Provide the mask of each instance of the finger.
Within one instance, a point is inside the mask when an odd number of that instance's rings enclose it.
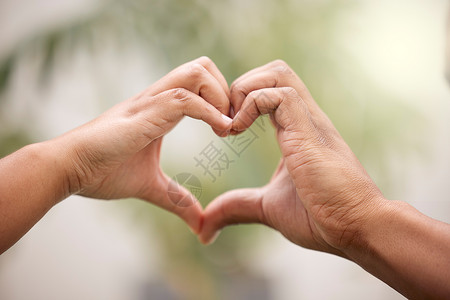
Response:
[[[187,116],[201,120],[210,125],[215,131],[219,132],[224,136],[230,130],[232,120],[228,117],[220,112],[209,103],[199,96],[185,89],[179,88],[165,91],[153,97],[146,97],[144,101],[135,101],[135,106],[131,109],[138,112],[138,114],[144,118],[146,131],[145,136],[155,139],[165,134],[177,124],[181,120],[183,116]]]
[[[187,66],[180,71],[176,70],[168,74],[165,78],[165,83],[164,89],[160,88],[160,90],[166,90],[176,88],[184,88],[202,97],[224,114],[228,115],[229,109],[229,100],[228,96],[224,91],[222,87],[215,77],[210,74],[201,64],[195,63]]]
[[[265,223],[265,219],[262,204],[262,194],[261,189],[253,188],[255,189],[244,189],[234,190],[226,193],[213,200],[207,207],[204,212],[203,224],[199,235],[199,239],[202,243],[207,244],[212,243],[222,228],[228,225],[246,223]]]
[[[235,81],[232,86],[230,93],[230,101],[234,111],[236,113],[240,111],[242,104],[247,95],[253,91],[258,90],[264,88],[269,88],[276,87],[276,81],[270,72],[266,71],[262,71],[251,76],[247,76],[239,81]]]
[[[235,112],[238,112],[245,98],[250,92],[264,88],[283,87],[293,87],[305,102],[313,115],[317,114],[317,118],[323,118],[323,114],[319,107],[312,97],[305,85],[302,81],[288,65],[283,60],[276,60],[263,66],[254,69],[248,72],[233,82],[231,86],[230,97],[231,104]]]
[[[263,88],[278,87],[291,86],[295,88],[299,88],[299,85],[304,85],[302,81],[298,77],[284,61],[280,60],[275,60],[264,65],[253,69],[242,75],[231,84],[230,94],[231,93],[230,99],[236,113],[238,111],[240,106],[245,98],[251,91]],[[259,78],[259,81],[254,79]]]
[[[162,208],[175,214],[185,221],[189,227],[194,233],[198,234],[201,227],[203,216],[203,210],[199,202],[191,192],[174,180],[170,178],[161,171],[161,176],[157,180],[161,181],[157,185],[159,187],[159,193],[155,196],[155,191],[152,191],[152,197],[147,197],[147,200]]]
[[[310,114],[306,105],[297,93],[295,89],[287,87],[281,88],[267,88],[251,92],[244,101],[240,111],[233,120],[232,129],[239,132],[249,128],[253,122],[257,119],[259,115],[272,113],[275,121],[278,125],[285,129],[294,128],[300,128],[305,125],[309,127],[311,126]]]
[[[182,111],[184,116],[188,116],[192,118],[201,120],[205,122],[210,125],[219,136],[225,136],[229,131],[231,127],[232,120],[227,116],[219,111],[209,103],[205,101],[201,97],[194,94],[190,94],[186,99],[189,101],[181,100]],[[180,97],[184,97],[181,94]]]
[[[171,211],[177,215],[186,222],[194,233],[197,234],[200,232],[203,216],[203,209],[200,203],[190,191],[173,180],[170,180],[168,187],[168,191],[167,195],[169,199],[173,205]]]
[[[230,96],[230,92],[228,84],[225,78],[213,61],[208,57],[207,56],[203,56],[195,60],[197,62],[201,64],[219,83],[222,87],[224,91],[228,98]]]
[[[259,87],[261,89],[270,87],[274,87],[276,84],[274,77],[268,71],[263,69],[264,66],[250,71],[249,74],[244,74],[242,78],[236,80],[232,89],[231,90],[231,99],[230,97],[232,111],[234,112],[233,119],[238,114],[242,107],[242,104],[248,95]],[[230,133],[231,135],[239,134],[239,131],[232,129]],[[240,82],[240,84],[236,86],[236,82]],[[246,77],[249,80],[245,80]]]
[[[241,81],[256,74],[261,72],[266,71],[270,68],[270,65],[274,62],[271,62],[264,65],[254,68],[243,74],[234,80],[231,86],[234,86]]]
[[[235,115],[239,110],[243,101],[248,93],[244,93],[246,92],[236,89],[236,85],[240,82],[244,80],[246,78],[252,75],[261,71],[261,69],[265,66],[261,66],[253,69],[243,74],[233,81],[233,82],[230,86],[230,118],[234,118]],[[232,95],[231,91],[234,90],[235,95],[231,96]]]
[[[285,76],[280,76],[282,72],[279,72],[290,68],[283,60],[275,60],[264,65],[253,69],[242,75],[234,81],[231,85],[230,97],[231,103],[234,108],[235,112],[238,112],[241,105],[246,96],[252,91],[257,89],[274,87],[291,86],[286,84],[286,80]],[[260,78],[261,81],[255,81],[255,76]],[[262,72],[265,76],[259,76]],[[294,74],[292,71],[288,73]],[[291,85],[294,82],[290,82]]]
[[[153,96],[167,90],[177,88],[184,88],[202,97],[220,111],[226,115],[228,115],[230,106],[229,97],[229,89],[223,76],[217,74],[218,70],[216,66],[211,62],[206,64],[207,58],[201,58],[185,64],[172,71],[150,87],[150,91]]]
[[[194,85],[189,89],[203,98],[224,114],[228,116],[230,107],[229,96],[225,92],[220,84],[215,77],[210,74],[202,65],[198,64],[194,64],[187,72],[189,76],[194,80],[190,83]]]

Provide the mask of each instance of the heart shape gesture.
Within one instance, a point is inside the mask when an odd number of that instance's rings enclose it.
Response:
[[[282,61],[276,61],[250,71],[236,80],[229,89],[224,77],[210,59],[202,57],[177,68],[138,95],[113,107],[96,119],[55,139],[25,147],[0,161],[0,253],[6,250],[33,226],[54,204],[72,194],[103,199],[113,199],[135,197],[148,201],[174,213],[183,219],[203,243],[210,243],[224,226],[241,223],[262,223],[279,231],[289,240],[304,247],[336,254],[354,261],[404,294],[413,298],[448,299],[449,258],[449,225],[426,217],[405,203],[386,200],[328,118],[318,106],[299,77]],[[276,131],[276,137],[283,156],[270,182],[264,187],[233,190],[220,195],[203,210],[190,192],[173,182],[159,167],[162,138],[185,116],[203,120],[220,136],[239,133],[247,129],[261,114],[269,114]]]
[[[177,68],[137,96],[119,104],[95,120],[62,137],[74,149],[75,159],[71,168],[77,171],[70,181],[71,192],[94,198],[111,199],[136,197],[155,204],[180,216],[204,243],[210,243],[223,226],[239,223],[259,222],[278,230],[294,243],[310,248],[345,256],[341,250],[351,242],[358,229],[359,221],[367,205],[379,205],[382,195],[327,117],[315,102],[300,78],[283,61],[276,61],[250,71],[236,80],[229,89],[224,77],[210,59],[202,57]],[[247,130],[260,114],[269,114],[277,132],[277,138],[283,157],[270,183],[262,188],[236,190],[225,193],[210,203],[204,212],[200,204],[190,192],[180,186],[176,187],[177,193],[168,193],[169,186],[175,184],[159,167],[159,160],[162,138],[184,115],[203,120],[219,135],[235,134]],[[113,128],[114,135],[103,133]]]

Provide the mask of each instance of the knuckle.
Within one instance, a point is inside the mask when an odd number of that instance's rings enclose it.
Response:
[[[229,104],[221,103],[215,103],[213,104],[214,108],[215,108],[220,111],[225,113],[226,115],[228,112],[228,107],[227,105]]]
[[[258,111],[258,114],[263,114],[273,110],[277,105],[275,105],[279,102],[277,101],[278,95],[274,95],[263,90],[258,90],[248,93],[250,94],[246,97],[251,99],[254,103]]]
[[[196,61],[200,64],[204,66],[209,66],[213,64],[213,63],[212,59],[207,56],[203,56],[199,57]]]
[[[230,93],[233,94],[242,94],[247,95],[247,93],[245,87],[239,82],[235,82],[231,85],[230,89]]]
[[[284,98],[288,100],[290,100],[297,99],[299,96],[295,88],[291,87],[282,87],[281,90],[282,93]]]
[[[294,103],[298,103],[300,99],[300,97],[295,89],[291,87],[283,87],[278,89],[278,94],[280,98],[279,101],[281,102],[279,103],[284,102],[283,106],[284,106],[288,105],[289,107]]]
[[[285,87],[283,88],[282,89],[282,99],[281,99],[284,103],[290,107],[293,105],[298,105],[300,106],[302,110],[307,110],[306,104],[304,102],[301,98],[295,88],[289,87]]]
[[[236,88],[238,84],[235,80],[234,82],[231,83],[230,88],[230,92],[233,92]]]
[[[253,90],[255,91],[250,91],[252,92],[248,93],[247,98],[249,98],[253,100],[256,100],[260,95],[261,97],[262,91],[257,90]]]
[[[249,98],[254,101],[260,102],[262,103],[266,102],[266,100],[271,98],[269,94],[265,93],[267,92],[263,90],[253,90],[255,91],[251,91],[247,96]]]
[[[271,65],[274,71],[281,74],[290,75],[294,73],[290,67],[284,60],[278,59],[271,63]]]
[[[189,96],[188,92],[185,89],[181,88],[176,88],[169,91],[171,100],[172,99],[181,102],[185,102],[189,100],[190,99]]]
[[[287,63],[283,60],[281,59],[277,59],[273,61],[272,64],[277,67],[289,67]]]
[[[193,63],[189,68],[187,71],[187,76],[193,80],[200,80],[204,75],[206,70],[201,64],[197,63]]]

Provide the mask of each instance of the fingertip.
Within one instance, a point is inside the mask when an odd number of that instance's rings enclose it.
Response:
[[[231,126],[223,130],[219,130],[212,128],[214,132],[217,136],[222,137],[222,138],[228,136],[230,134],[231,130]]]
[[[225,137],[230,133],[232,125],[232,119],[227,116],[223,114],[221,114],[221,119],[220,124],[212,128],[216,135],[217,135],[220,137]]]
[[[209,239],[209,240],[206,241],[206,245],[210,245],[214,243],[217,239],[221,232],[221,230],[219,230],[215,232]]]
[[[243,122],[234,122],[232,126],[230,132],[231,133],[234,135],[238,135],[240,133],[244,131],[244,129],[241,123]]]
[[[200,235],[199,237],[199,241],[203,244],[207,246],[213,244],[217,239],[221,232],[221,230],[218,230],[208,237],[205,237]]]
[[[234,117],[233,120],[231,127],[231,132],[233,132],[233,134],[238,134],[244,131],[252,124],[248,125],[246,123],[248,122],[245,120],[243,120],[249,118],[248,117],[247,114],[243,115],[239,113],[241,113],[241,111],[238,111]],[[243,118],[246,117],[247,117],[247,118]]]

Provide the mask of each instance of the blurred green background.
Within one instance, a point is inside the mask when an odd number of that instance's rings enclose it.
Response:
[[[51,138],[87,121],[113,105],[138,92],[178,65],[203,55],[210,56],[230,83],[248,70],[279,58],[285,60],[302,78],[315,98],[388,198],[408,200],[412,186],[423,181],[410,174],[424,174],[416,169],[430,162],[437,147],[435,129],[443,124],[433,122],[447,107],[439,101],[449,96],[438,66],[443,64],[446,1],[401,1],[397,3],[349,0],[209,1],[203,0],[61,1],[5,1],[0,5],[3,25],[0,34],[0,153],[2,157],[29,143]],[[374,298],[396,299],[401,297],[347,262],[321,254],[311,257],[311,261],[328,260],[336,274],[344,274],[342,281],[349,283],[343,288],[324,279],[330,290],[329,294],[320,290],[321,283],[311,286],[294,284],[299,273],[290,269],[303,265],[290,257],[310,254],[293,248],[284,254],[281,248],[294,247],[266,227],[251,225],[226,228],[214,245],[204,247],[179,219],[155,207],[135,200],[93,204],[92,226],[104,226],[110,222],[124,222],[123,235],[136,237],[141,252],[157,258],[151,259],[131,258],[143,273],[136,278],[125,274],[123,280],[109,278],[96,285],[94,275],[102,276],[95,264],[104,253],[91,253],[87,242],[96,238],[94,229],[89,240],[83,233],[82,243],[68,242],[68,248],[77,250],[64,255],[58,252],[58,235],[70,236],[76,225],[65,225],[49,231],[49,225],[56,226],[57,214],[77,214],[76,221],[82,222],[92,200],[73,197],[56,208],[20,242],[0,258],[0,298],[5,299],[25,299],[32,294],[34,299],[55,299],[62,295],[68,299],[285,299],[361,296],[371,290]],[[270,178],[280,156],[270,123],[265,119],[264,131],[255,124],[252,128],[259,136],[240,157],[234,156],[209,129],[195,121],[186,120],[165,138],[162,161],[163,169],[171,176],[184,172],[192,173],[200,179],[202,186],[201,202],[203,206],[220,194],[234,188],[265,185]],[[196,166],[194,158],[212,141],[235,160],[214,183]],[[95,262],[78,273],[74,267],[71,277],[57,268],[41,269],[42,277],[34,277],[45,264],[33,265],[35,260],[45,260],[55,256],[60,257],[59,266],[70,269],[75,262]],[[290,286],[279,282],[271,274],[288,274]],[[20,288],[14,274],[31,273]],[[118,242],[127,243],[127,237],[112,236],[103,244]],[[316,282],[327,269],[318,270],[311,266],[302,272],[316,272]],[[64,275],[58,292],[58,283],[51,280],[59,271]],[[126,265],[131,252],[124,251],[120,256]],[[351,285],[356,279],[365,281],[358,289]],[[125,283],[124,294],[113,292]],[[279,245],[275,253],[271,252],[272,243]],[[441,211],[439,204],[428,211]],[[120,273],[120,269],[112,268],[108,272]],[[113,255],[102,263],[115,260]],[[27,268],[21,261],[31,261]],[[449,218],[447,213],[435,217]],[[28,287],[30,292],[17,292]],[[81,202],[83,206],[70,211]]]

